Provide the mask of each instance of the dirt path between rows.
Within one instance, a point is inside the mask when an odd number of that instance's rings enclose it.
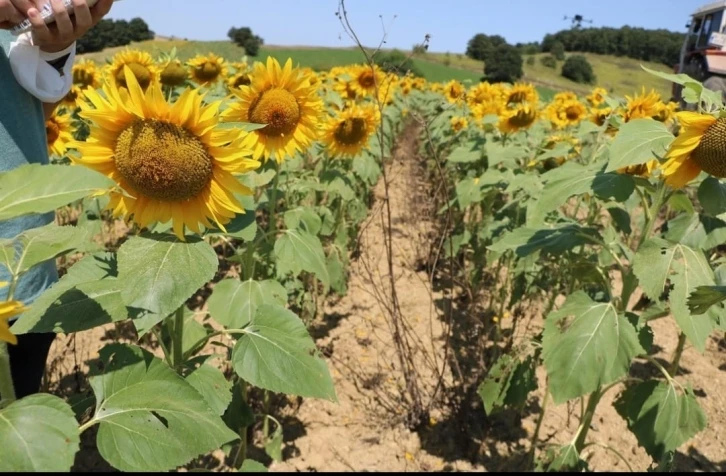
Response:
[[[272,413],[283,423],[283,462],[273,462],[257,447],[249,456],[269,464],[272,471],[517,471],[526,467],[527,453],[545,389],[544,369],[538,370],[539,390],[531,396],[522,416],[507,413],[487,419],[475,392],[476,386],[469,385],[465,396],[450,397],[461,388],[460,373],[455,381],[451,374],[452,357],[447,335],[461,341],[471,340],[480,315],[456,314],[455,330],[450,333],[440,310],[449,300],[420,264],[427,259],[435,233],[431,210],[434,185],[424,178],[418,152],[420,128],[410,123],[402,134],[387,170],[390,183],[389,199],[392,211],[394,270],[401,310],[415,348],[413,357],[422,398],[429,411],[424,422],[413,430],[407,423],[404,384],[388,318],[382,303],[386,302],[388,269],[382,219],[386,196],[382,182],[377,185],[369,218],[362,227],[359,252],[351,265],[347,296],[326,303],[322,317],[310,329],[331,368],[339,402],[335,403],[280,396]],[[726,343],[722,333],[714,333],[703,355],[687,345],[677,380],[690,382],[708,418],[708,428],[676,453],[676,469],[687,471],[726,471]],[[83,378],[101,346],[116,341],[134,343],[133,333],[112,325],[69,336],[59,336],[51,351],[45,388],[59,395],[72,395],[87,385]],[[622,453],[635,470],[646,471],[651,461],[610,404],[621,389],[615,388],[606,395],[595,417],[590,437]],[[579,403],[549,407],[539,437],[550,443],[568,442],[576,430]],[[82,454],[78,456],[75,471],[112,471],[94,449],[94,431],[84,433]],[[654,357],[668,360],[677,340],[677,329],[670,318],[653,322],[656,346],[663,350]],[[613,452],[599,448],[586,450],[592,469],[623,471],[628,469]],[[230,470],[222,463],[224,456],[218,453],[198,466],[216,470]],[[640,377],[658,375],[650,366],[636,363],[631,373]],[[542,322],[535,306],[529,311],[533,322]]]

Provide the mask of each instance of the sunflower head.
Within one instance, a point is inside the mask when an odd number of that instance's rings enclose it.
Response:
[[[613,111],[611,107],[603,108],[597,109],[593,108],[590,112],[590,120],[594,123],[599,126],[603,126],[607,120],[611,115]]]
[[[607,90],[603,88],[600,87],[593,89],[593,91],[586,98],[591,107],[596,108],[603,104],[607,95]]]
[[[73,84],[82,88],[89,87],[98,88],[100,84],[100,75],[96,63],[85,59],[75,63],[72,70]]]
[[[539,97],[537,92],[533,85],[522,83],[517,83],[510,89],[505,91],[506,97],[506,103],[511,106],[526,103],[536,106],[539,101]]]
[[[641,94],[632,96],[626,96],[627,103],[626,104],[624,117],[625,123],[635,119],[646,118],[651,118],[658,115],[659,111],[659,105],[662,104],[660,95],[653,90],[648,93],[645,92],[644,86]]]
[[[450,119],[450,123],[452,128],[455,133],[457,133],[468,128],[468,122],[466,118],[459,116],[455,116]]]
[[[228,70],[226,62],[223,58],[212,53],[205,55],[199,55],[189,61],[190,71],[192,79],[200,85],[209,86],[228,76]]]
[[[323,141],[326,145],[331,156],[342,156],[353,157],[365,149],[371,137],[375,132],[380,122],[380,115],[375,107],[371,104],[364,106],[360,106],[356,104],[352,104],[335,116],[330,118],[324,128]]]
[[[65,96],[61,102],[65,106],[71,108],[77,108],[78,102],[82,100],[84,96],[83,91],[78,85],[73,85],[66,96]]]
[[[188,71],[179,60],[170,60],[163,68],[160,75],[160,80],[163,85],[170,87],[176,87],[185,84],[189,77]]]
[[[249,74],[243,71],[233,74],[228,80],[227,86],[229,90],[233,90],[245,86],[249,86],[251,83],[251,79]]]
[[[85,91],[89,103],[82,104],[80,116],[92,124],[87,142],[74,144],[80,153],[73,161],[105,174],[116,182],[118,188],[112,191],[110,206],[115,216],[122,216],[144,227],[156,222],[172,222],[174,231],[180,239],[184,239],[184,227],[200,233],[200,225],[210,228],[216,225],[221,228],[237,214],[245,212],[234,193],[251,194],[233,175],[256,169],[261,164],[249,158],[252,152],[242,144],[246,132],[220,127],[219,116],[220,101],[206,105],[198,90],[186,89],[173,105],[165,100],[159,83],[152,85],[144,93],[131,68],[124,70],[128,93],[115,82],[109,80],[103,87],[103,95],[92,89]]]
[[[130,69],[136,80],[143,90],[146,90],[149,86],[158,82],[159,78],[159,73],[152,56],[146,52],[131,50],[126,50],[118,53],[114,56],[111,63],[107,68],[106,72],[112,79],[118,87],[127,88],[127,84],[125,72],[126,68]]]
[[[552,102],[546,113],[547,117],[556,127],[560,129],[576,125],[587,116],[587,110],[584,104],[575,99]]]
[[[70,116],[62,113],[57,109],[49,118],[46,122],[46,133],[49,155],[55,155],[59,157],[65,156],[69,143],[73,141],[72,129]]]
[[[686,111],[676,113],[676,118],[680,126],[680,133],[672,143],[666,155],[666,161],[661,167],[666,183],[677,188],[682,187],[695,178],[703,171],[718,178],[726,178],[726,118],[717,118],[712,115]]]
[[[245,122],[266,125],[245,136],[243,144],[253,150],[255,159],[263,158],[267,159],[273,155],[279,163],[287,156],[293,156],[295,152],[305,150],[318,136],[318,122],[322,112],[323,104],[315,87],[311,86],[307,77],[298,69],[293,69],[290,58],[282,68],[276,58],[268,57],[266,64],[256,63],[250,77],[251,84],[231,91],[240,100],[233,103],[223,114],[225,120],[233,122]]]
[[[352,79],[350,82],[350,86],[356,94],[357,97],[364,96],[372,96],[376,92],[376,88],[381,86],[385,75],[377,66],[361,65],[351,66],[348,73]]]
[[[16,301],[7,301],[3,302],[0,302],[0,342],[5,342],[13,345],[17,345],[18,341],[16,336],[10,331],[9,320],[27,311],[28,309],[22,302]]]
[[[520,104],[519,106],[513,109],[507,109],[501,114],[498,127],[503,132],[510,133],[529,128],[536,120],[538,116],[538,110],[527,104]]]
[[[444,94],[448,102],[453,104],[458,103],[465,99],[466,90],[462,84],[456,80],[452,80],[444,86]]]

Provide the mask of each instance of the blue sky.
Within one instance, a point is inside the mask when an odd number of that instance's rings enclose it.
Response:
[[[431,34],[431,51],[464,52],[468,39],[478,32],[502,35],[511,43],[541,40],[544,34],[569,27],[569,22],[562,19],[566,15],[580,14],[594,21],[593,26],[608,26],[617,27],[625,25],[682,31],[693,10],[714,0],[607,0],[603,1],[557,0],[346,0],[349,17],[364,45],[377,45],[383,34],[383,24],[388,32],[387,47],[409,48],[423,39],[426,34]],[[140,15],[157,34],[201,40],[225,39],[230,26],[249,26],[270,45],[352,46],[334,13],[337,9],[338,0],[122,0],[114,5],[110,17],[129,19]]]

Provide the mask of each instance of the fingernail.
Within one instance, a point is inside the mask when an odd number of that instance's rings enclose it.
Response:
[[[28,16],[33,18],[37,17],[39,13],[37,9],[33,8],[32,8],[28,10]]]

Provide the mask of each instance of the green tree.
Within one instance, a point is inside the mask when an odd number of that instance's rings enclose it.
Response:
[[[485,78],[491,82],[514,82],[523,76],[523,62],[521,54],[517,48],[508,44],[504,44],[497,47],[492,53],[488,61],[486,61],[484,70]]]
[[[149,28],[148,24],[142,18],[135,18],[129,21],[104,19],[100,21],[96,26],[91,29],[81,38],[77,42],[77,52],[80,54],[100,51],[106,48],[129,45],[132,42],[139,42],[153,39],[155,35]]]
[[[482,61],[487,62],[490,56],[498,46],[507,44],[506,40],[502,37],[498,35],[489,36],[481,33],[476,35],[469,41],[467,46],[466,55],[471,58]]]
[[[579,55],[573,55],[568,57],[562,68],[562,76],[576,82],[581,83],[591,84],[595,82],[596,78],[592,67],[585,56]]]
[[[389,52],[379,52],[375,57],[376,64],[384,71],[391,73],[397,74],[402,76],[410,73],[416,76],[423,76],[420,70],[415,65],[411,58],[401,51],[396,49]]]
[[[252,56],[257,56],[260,48],[264,41],[260,36],[254,34],[249,27],[244,27],[240,28],[232,27],[228,32],[228,37],[237,45],[244,48],[247,55]]]
[[[551,55],[545,55],[540,58],[540,62],[543,66],[554,69],[557,67],[557,61],[555,57]]]

